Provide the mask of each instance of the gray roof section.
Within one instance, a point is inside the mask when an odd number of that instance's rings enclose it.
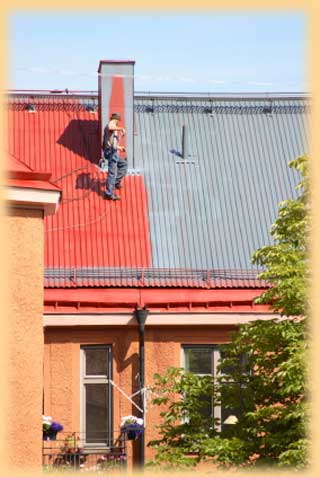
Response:
[[[231,269],[238,270],[253,269],[250,260],[253,251],[270,242],[269,229],[276,217],[279,202],[296,195],[295,186],[299,179],[298,174],[287,167],[289,161],[308,152],[308,99],[302,95],[216,96],[204,97],[135,95],[135,114],[134,161],[130,166],[140,170],[144,176],[147,189],[152,249],[152,268]],[[185,126],[186,140],[183,152],[182,141],[183,126]]]

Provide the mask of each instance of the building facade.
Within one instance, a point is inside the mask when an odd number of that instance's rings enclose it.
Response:
[[[119,436],[121,418],[129,414],[139,415],[144,402],[145,432],[143,446],[157,435],[159,411],[150,405],[150,396],[142,400],[140,391],[152,384],[154,373],[162,373],[169,366],[181,366],[201,374],[214,373],[219,359],[219,345],[228,342],[231,333],[240,323],[273,317],[267,306],[255,305],[254,300],[268,285],[256,279],[258,271],[249,261],[253,251],[270,242],[268,231],[277,214],[278,202],[294,195],[298,177],[286,166],[289,161],[307,152],[308,136],[308,98],[304,95],[224,95],[134,94],[134,61],[101,61],[98,70],[98,94],[64,91],[11,93],[8,102],[10,131],[9,152],[19,158],[22,154],[27,165],[41,171],[50,171],[55,185],[62,189],[61,205],[56,215],[45,218],[45,251],[43,324],[44,330],[43,413],[64,424],[63,436],[78,434],[82,448],[104,452]],[[103,130],[112,112],[121,113],[121,124],[128,131],[123,141],[128,162],[128,173],[123,182],[120,202],[106,201],[104,195],[106,172],[99,168]],[[129,462],[142,462],[141,438],[128,444]],[[146,319],[143,331],[136,320],[138,310],[145,310]],[[145,448],[145,460],[152,458],[151,449]],[[223,410],[216,409],[217,417],[224,418]]]
[[[6,193],[7,205],[4,223],[8,238],[7,256],[9,276],[8,283],[8,364],[7,368],[8,376],[7,390],[8,406],[6,410],[6,444],[5,455],[7,462],[2,462],[4,467],[8,466],[16,471],[24,469],[39,471],[42,462],[41,421],[43,382],[43,359],[44,339],[43,322],[44,224],[44,217],[55,213],[58,207],[61,192],[59,188],[49,182],[50,176],[31,169],[13,156],[8,157],[8,173]]]

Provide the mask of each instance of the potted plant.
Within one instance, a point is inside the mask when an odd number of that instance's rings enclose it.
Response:
[[[142,418],[137,418],[136,416],[130,415],[131,416],[126,416],[121,419],[121,423],[120,425],[121,431],[126,433],[127,435],[127,439],[130,440],[134,440],[138,438],[144,431],[144,427],[143,426],[144,422]]]
[[[57,433],[63,430],[63,427],[59,422],[53,421],[51,416],[42,416],[43,441],[44,440],[56,440],[56,437]]]
[[[75,434],[67,436],[64,440],[59,453],[54,463],[55,467],[73,468],[76,469],[83,468],[86,460],[86,456],[84,453],[83,448],[81,448],[79,443]]]

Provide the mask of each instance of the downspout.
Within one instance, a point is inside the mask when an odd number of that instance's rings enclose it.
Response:
[[[137,308],[135,311],[135,315],[137,322],[139,326],[139,362],[140,390],[143,391],[145,384],[145,323],[150,310],[143,308]],[[143,432],[140,437],[139,460],[139,465],[142,469],[144,467],[145,457],[145,437]],[[145,423],[144,393],[142,392],[140,393],[141,401],[140,400],[141,405],[140,406],[142,410],[141,416]]]

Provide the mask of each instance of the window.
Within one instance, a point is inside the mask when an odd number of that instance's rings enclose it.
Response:
[[[217,378],[218,372],[217,367],[222,356],[222,353],[219,349],[218,345],[183,345],[183,366],[186,371],[199,375],[211,375]],[[224,398],[222,394],[222,405],[216,405],[213,401],[213,399],[209,399],[204,405],[203,411],[205,415],[210,416],[214,419],[218,419],[221,424],[216,428],[219,431],[229,425],[224,423],[227,418],[234,415],[239,416],[239,409],[227,409],[223,407]],[[230,391],[232,392],[231,387],[234,384],[229,382],[228,387],[230,386]]]
[[[112,365],[111,352],[111,346],[85,346],[81,347],[81,430],[85,446],[107,446],[111,444],[112,440],[112,394],[110,381]]]

